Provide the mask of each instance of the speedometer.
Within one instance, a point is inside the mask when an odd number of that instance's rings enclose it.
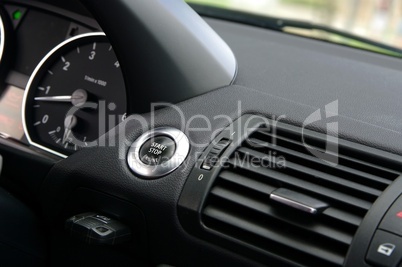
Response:
[[[30,144],[57,155],[64,157],[81,148],[97,145],[96,139],[124,119],[126,111],[126,94],[124,82],[120,66],[112,47],[103,33],[89,33],[72,38],[62,43],[52,50],[38,65],[30,78],[24,95],[23,112],[24,129]]]

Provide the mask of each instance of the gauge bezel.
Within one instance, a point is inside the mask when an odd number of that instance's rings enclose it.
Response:
[[[5,48],[5,40],[6,42],[5,35],[5,25],[2,17],[0,14],[0,65],[2,61]]]
[[[15,27],[13,27],[13,22],[10,17],[4,6],[0,6],[0,39],[1,37],[0,46],[0,75],[1,77],[0,86],[6,87],[7,83],[6,82],[6,76],[9,71],[11,66],[12,60],[16,56],[14,44],[15,44]]]
[[[24,94],[22,105],[22,121],[24,132],[28,141],[30,145],[60,157],[62,158],[66,158],[69,156],[61,152],[55,150],[47,146],[34,141],[30,133],[29,132],[29,128],[27,124],[27,104],[29,101],[28,97],[30,96],[31,90],[35,90],[35,88],[32,88],[34,83],[36,82],[37,77],[48,63],[51,58],[56,54],[65,49],[67,50],[71,43],[75,43],[78,40],[84,40],[88,38],[99,37],[106,37],[105,33],[101,32],[92,32],[78,35],[68,39],[62,42],[52,49],[40,62],[36,67],[33,72],[28,81]]]

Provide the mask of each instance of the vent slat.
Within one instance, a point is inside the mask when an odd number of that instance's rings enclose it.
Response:
[[[358,227],[360,224],[362,220],[362,218],[351,213],[340,210],[336,208],[330,207],[323,212],[323,214],[328,216],[339,221],[341,221],[351,225],[355,227]]]
[[[351,155],[355,153],[351,151],[343,152],[343,150],[350,150],[347,148],[340,146],[340,152],[337,156],[339,157],[339,161],[347,163],[348,166],[354,168],[359,167],[360,170],[363,170],[368,173],[373,172],[378,173],[381,177],[386,178],[390,178],[390,180],[394,180],[392,177],[400,175],[401,167],[398,167],[398,169],[394,169],[379,165],[379,162],[373,161],[368,162],[361,160],[357,154],[354,158],[346,155],[344,153],[350,152]],[[298,150],[306,151],[305,147],[300,138],[292,135],[296,135],[293,131],[287,131],[288,135],[290,133],[293,137],[285,136],[281,136],[280,133],[275,135],[275,139],[291,144],[294,150]],[[268,132],[262,131],[255,132],[268,138],[273,138],[273,134]],[[324,151],[322,149],[316,146],[309,144],[312,148],[320,151]],[[317,140],[317,142],[325,143],[325,140]]]
[[[276,188],[277,187],[270,186],[258,181],[252,180],[244,176],[228,171],[224,171],[220,173],[219,177],[223,179],[224,180],[231,182],[249,189],[251,189],[261,193],[268,194],[272,193]]]
[[[304,225],[295,220],[288,219],[283,216],[280,218],[278,218],[278,210],[274,208],[270,205],[266,203],[248,198],[238,193],[230,191],[220,187],[216,187],[211,190],[212,195],[231,202],[262,214],[270,218],[268,219],[278,220],[282,223],[287,224],[289,224],[302,229],[311,233],[313,239],[313,234],[317,234],[344,244],[349,245],[351,244],[352,238],[351,234],[346,233],[324,225],[314,224],[313,223]],[[267,200],[268,203],[268,197]]]
[[[370,195],[368,196],[374,197],[374,200],[381,195],[382,191],[357,183],[335,176],[316,170],[311,168],[305,167],[299,164],[287,161],[286,164],[286,170],[292,170],[298,173],[301,173],[305,178],[310,177],[310,181],[315,182],[319,182],[318,179],[324,180],[328,183],[333,184],[344,187],[347,187],[353,190],[357,191],[361,194]],[[243,147],[238,149],[239,152],[250,155],[257,158],[262,159],[264,158],[265,154],[252,150],[248,148]],[[311,179],[316,179],[316,181],[312,181]],[[270,158],[265,160],[270,161]]]
[[[321,195],[331,199],[337,201],[341,202],[350,206],[358,208],[366,211],[369,210],[372,204],[370,202],[362,200],[358,198],[321,186],[317,185],[313,183],[302,180],[289,175],[284,174],[277,171],[265,168],[261,168],[250,166],[238,166],[234,160],[229,160],[229,163],[236,168],[242,169],[247,171],[253,174],[257,174],[266,177],[266,179],[271,179],[277,182],[302,189],[308,191],[317,195]]]
[[[379,165],[383,167],[390,168],[397,172],[397,177],[402,171],[402,167],[399,161],[395,161],[378,155],[377,152],[382,152],[365,146],[353,143],[353,146],[349,146],[341,143],[338,143],[340,152],[341,150],[341,155],[352,155],[356,158],[363,159],[369,164],[373,166],[377,166]],[[294,126],[286,124],[281,124],[279,128],[278,126],[276,136],[287,137],[300,142],[302,141],[301,128]],[[324,147],[327,140],[326,135],[321,133],[313,132],[309,130],[305,130],[303,133],[303,136],[307,143],[316,147]],[[366,152],[371,149],[371,154]],[[255,132],[262,132],[261,130]]]
[[[354,166],[355,167],[360,165],[361,167],[358,169],[365,169],[365,172],[370,173],[378,173],[379,176],[387,179],[391,181],[391,182],[395,179],[392,177],[396,177],[400,175],[398,171],[388,168],[377,165],[370,164],[359,159],[350,157],[340,154],[338,154],[340,160],[339,160],[342,164],[345,162],[351,163],[347,166],[350,167]]]
[[[323,246],[315,246],[315,244],[309,244],[309,240],[300,239],[292,233],[286,233],[286,232],[278,234],[278,232],[264,227],[255,223],[245,220],[237,216],[233,216],[226,211],[222,210],[209,206],[204,209],[204,215],[205,215],[214,219],[230,225],[261,237],[272,240],[274,242],[279,243],[308,254],[313,255],[319,255],[327,261],[333,264],[341,266],[343,263],[344,259],[343,255],[341,255],[329,250],[325,250]]]
[[[392,183],[390,180],[370,174],[370,173],[365,172],[345,166],[340,165],[334,166],[329,167],[324,161],[310,154],[298,152],[278,145],[275,146],[266,142],[262,141],[258,139],[250,139],[250,142],[256,142],[260,146],[262,146],[272,150],[280,152],[287,155],[291,157],[295,157],[304,162],[308,162],[317,166],[318,168],[330,170],[332,173],[336,172],[344,175],[348,179],[357,181],[361,181],[377,183],[379,187],[384,188]],[[286,140],[286,139],[279,137],[276,138]],[[292,146],[296,143],[292,141]]]

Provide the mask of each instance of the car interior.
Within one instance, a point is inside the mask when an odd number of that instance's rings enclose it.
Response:
[[[214,6],[175,0],[1,0],[0,8],[0,267],[75,266],[290,266],[402,267],[402,49],[326,26],[300,20],[271,17],[223,8]],[[307,36],[285,30],[291,28],[301,30],[317,30],[366,44],[363,48]]]

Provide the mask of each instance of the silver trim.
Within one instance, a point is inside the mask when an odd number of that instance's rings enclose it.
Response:
[[[189,141],[187,137],[184,133],[177,129],[173,128],[161,127],[163,128],[157,128],[149,131],[140,136],[131,146],[127,155],[127,162],[131,170],[135,173],[143,177],[150,179],[156,178],[167,175],[172,172],[180,166],[184,161],[188,155],[190,147]],[[139,156],[140,149],[144,143],[153,137],[160,136],[162,135],[167,136],[174,140],[176,144],[176,150],[172,158],[165,162],[160,165],[153,165],[155,166],[148,165],[142,162]]]
[[[273,193],[273,194],[270,195],[270,199],[277,202],[281,203],[288,206],[299,210],[305,212],[312,214],[316,214],[317,213],[317,209],[314,208],[300,203],[287,198],[277,195]]]
[[[66,45],[80,39],[97,36],[105,36],[105,33],[101,32],[96,32],[92,33],[87,33],[75,36],[66,40],[62,42],[51,50],[40,62],[35,69],[30,77],[25,90],[22,105],[22,122],[25,135],[30,145],[34,146],[55,155],[63,158],[67,158],[67,155],[60,153],[49,148],[39,144],[33,141],[32,140],[29,134],[28,129],[26,125],[26,120],[25,116],[27,99],[29,92],[32,88],[31,89],[32,84],[35,79],[37,74],[42,67],[53,54],[54,54],[60,49]]]
[[[1,63],[4,51],[5,43],[6,39],[5,41],[5,30],[3,21],[1,15],[0,17],[0,63]]]

